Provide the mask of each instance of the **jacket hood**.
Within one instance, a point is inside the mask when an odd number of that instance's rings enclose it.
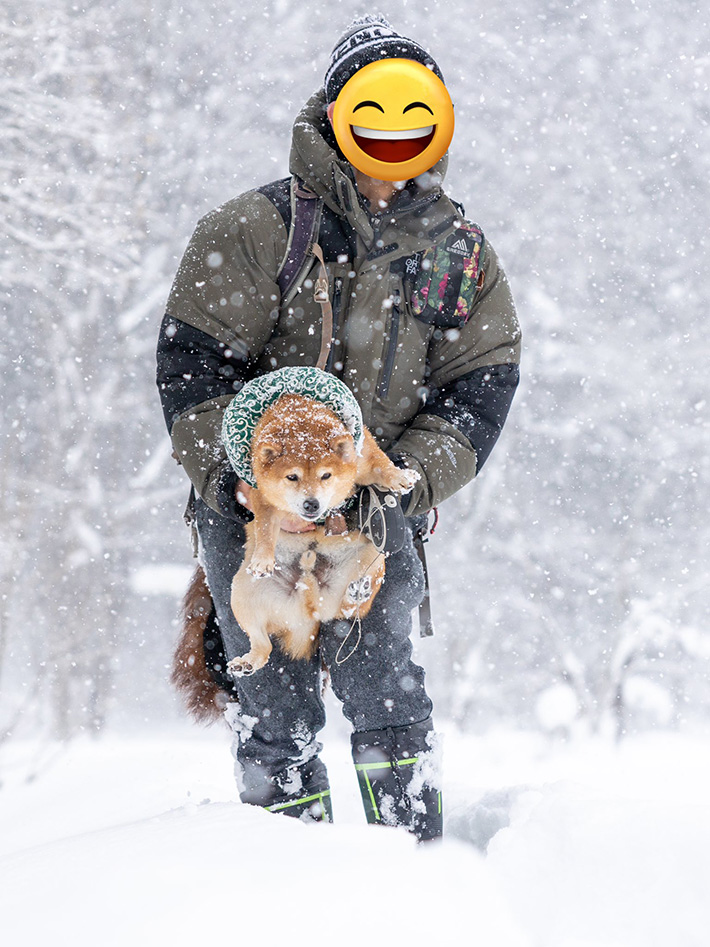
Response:
[[[341,216],[352,216],[354,208],[361,204],[352,167],[339,151],[326,111],[325,91],[321,89],[314,93],[299,113],[294,123],[289,168],[291,173],[300,179],[323,200],[333,211]],[[442,195],[441,185],[448,167],[448,155],[444,155],[430,171],[409,182],[392,207],[395,212],[402,206],[426,196],[433,200]]]

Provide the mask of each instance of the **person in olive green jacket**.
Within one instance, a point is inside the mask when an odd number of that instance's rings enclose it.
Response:
[[[194,486],[201,561],[207,576],[227,660],[245,651],[246,637],[231,615],[228,587],[243,558],[244,524],[249,518],[249,490],[230,467],[220,436],[224,409],[248,379],[288,365],[316,365],[321,343],[321,307],[312,294],[320,263],[299,247],[300,195],[306,195],[315,209],[311,234],[323,250],[334,322],[327,369],[346,383],[360,404],[364,421],[382,447],[397,463],[417,470],[421,479],[402,502],[410,524],[418,528],[425,514],[477,476],[501,432],[518,382],[520,332],[509,286],[492,246],[442,189],[447,156],[426,173],[402,186],[366,177],[341,156],[326,109],[358,68],[382,58],[405,58],[424,63],[441,76],[438,66],[424,49],[377,17],[357,19],[334,47],[323,88],[313,95],[295,120],[290,161],[291,176],[240,195],[202,218],[190,242],[172,286],[158,346],[158,382],[167,424],[178,457]],[[347,629],[341,621],[321,630],[319,654],[311,661],[289,661],[276,647],[267,667],[235,683],[239,702],[228,705],[227,715],[234,731],[238,782],[241,800],[291,815],[331,818],[328,778],[315,737],[325,722],[319,680],[321,662],[329,666],[332,686],[353,726],[353,751],[368,822],[404,825],[423,840],[441,834],[441,801],[435,739],[423,670],[411,661],[411,613],[424,594],[421,564],[409,536],[402,550],[388,557],[386,581],[362,627],[362,642],[344,664],[334,660]],[[299,530],[307,524],[290,519],[281,528]]]

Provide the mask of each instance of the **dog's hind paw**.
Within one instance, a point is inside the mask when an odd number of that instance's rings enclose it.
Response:
[[[372,580],[370,575],[366,575],[361,578],[350,583],[347,588],[345,599],[345,603],[356,605],[368,601],[372,595]]]
[[[227,670],[230,676],[234,678],[252,675],[257,669],[250,661],[246,660],[247,656],[233,658],[227,665]]]
[[[254,673],[254,667],[248,661],[244,661],[243,658],[232,658],[232,659],[227,666],[227,671],[231,677],[248,677],[249,675]]]

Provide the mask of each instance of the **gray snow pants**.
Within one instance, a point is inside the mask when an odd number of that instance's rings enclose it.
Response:
[[[336,655],[351,627],[351,621],[334,621],[321,626],[319,650],[312,659],[295,661],[283,654],[276,641],[268,664],[253,675],[238,679],[239,712],[226,715],[235,735],[236,774],[241,801],[277,809],[286,799],[328,792],[327,770],[318,755],[322,747],[315,738],[326,722],[321,692],[321,661],[329,668],[332,689],[343,705],[343,712],[356,732],[402,727],[429,719],[433,707],[424,687],[424,670],[411,661],[411,611],[419,605],[424,593],[423,570],[410,535],[401,551],[388,557],[385,581],[362,625],[362,639],[353,654],[342,663],[335,662]],[[197,499],[197,525],[200,542],[200,557],[215,606],[228,660],[249,650],[248,638],[236,622],[230,606],[231,580],[243,561],[245,534],[242,524],[219,515]],[[349,653],[357,635],[353,633],[341,652],[340,659]]]

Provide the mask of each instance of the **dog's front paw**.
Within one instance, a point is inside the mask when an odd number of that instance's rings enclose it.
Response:
[[[419,472],[412,469],[401,470],[402,478],[402,493],[407,493],[411,491],[417,482],[421,480],[421,476]]]
[[[254,579],[258,579],[272,576],[276,568],[275,561],[273,558],[260,558],[254,557],[249,563],[246,570]]]
[[[420,474],[416,471],[408,468],[403,469],[395,468],[386,483],[381,484],[382,488],[401,495],[408,493],[412,490],[414,486],[421,478]]]

